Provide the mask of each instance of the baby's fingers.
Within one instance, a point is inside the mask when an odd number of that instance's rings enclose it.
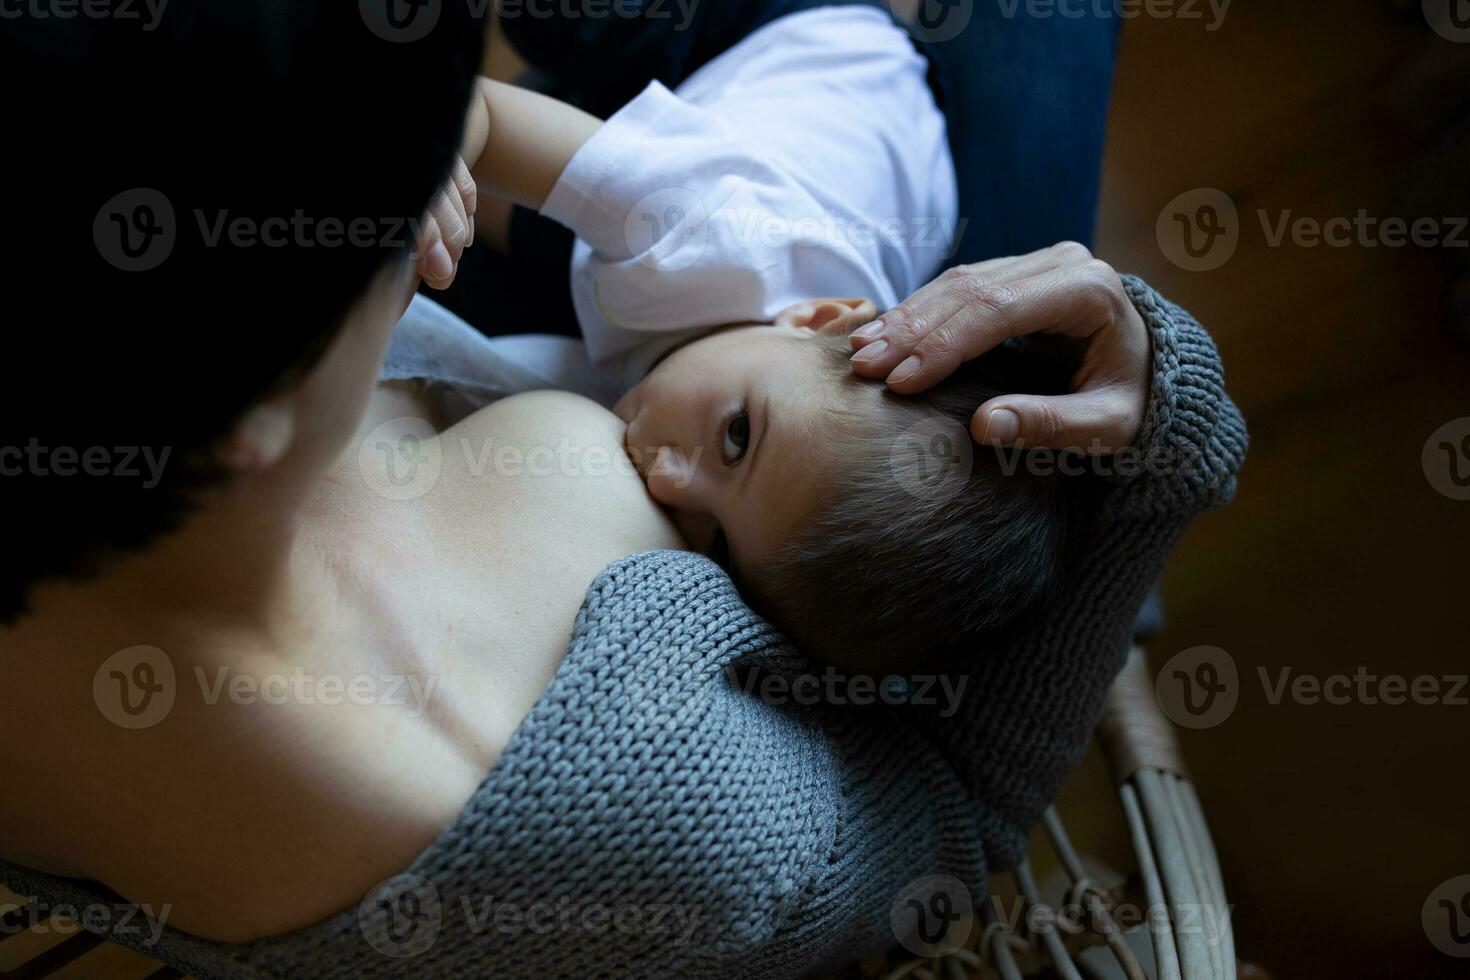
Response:
[[[451,182],[458,193],[467,224],[471,229],[474,225],[474,217],[477,210],[478,198],[478,187],[468,167],[462,157],[456,156],[452,173]]]
[[[420,277],[433,288],[445,288],[453,279],[455,272],[455,261],[447,245],[436,217],[432,212],[422,221],[415,253],[415,259]]]

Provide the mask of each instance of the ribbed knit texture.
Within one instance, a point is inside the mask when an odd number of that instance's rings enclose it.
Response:
[[[700,555],[666,552],[636,554],[608,566],[590,588],[563,665],[464,811],[408,869],[356,907],[310,929],[249,944],[221,945],[169,930],[157,946],[139,945],[137,934],[115,936],[202,978],[690,978],[792,978],[892,946],[889,912],[901,888],[927,874],[952,874],[983,895],[986,863],[1002,867],[1018,858],[1024,837],[1086,746],[1105,692],[1124,657],[1132,616],[1189,518],[1228,499],[1245,447],[1244,423],[1224,393],[1218,355],[1199,325],[1140,282],[1128,278],[1127,291],[1150,326],[1155,377],[1140,446],[1164,465],[1113,481],[1107,519],[1065,603],[1007,650],[984,651],[952,718],[928,708],[775,707],[733,684],[727,667],[749,664],[786,674],[804,670],[804,661],[742,603],[725,574]],[[0,881],[49,903],[118,901],[102,889],[0,863]],[[497,908],[571,910],[570,928],[553,918],[551,932],[502,927]],[[670,905],[682,916],[650,929],[651,917]],[[616,928],[618,912],[641,917],[637,929]],[[611,919],[583,920],[592,908],[607,908]]]

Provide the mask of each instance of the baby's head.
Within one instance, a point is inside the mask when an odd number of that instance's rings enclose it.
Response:
[[[656,499],[669,508],[688,542],[725,566],[748,599],[817,659],[853,670],[911,669],[957,649],[972,651],[1042,609],[1063,574],[1069,542],[1087,525],[1097,492],[1092,480],[1030,465],[1027,455],[971,445],[967,423],[978,405],[1002,393],[1050,394],[1066,390],[1067,375],[1009,344],[969,363],[943,384],[918,396],[895,396],[882,383],[857,378],[848,365],[850,330],[873,317],[872,304],[831,300],[793,306],[777,324],[720,330],[671,353],[615,409],[628,424],[626,442]]]

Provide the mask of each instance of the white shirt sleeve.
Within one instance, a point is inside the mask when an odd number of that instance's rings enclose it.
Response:
[[[790,303],[822,296],[869,298],[886,309],[933,277],[955,240],[957,195],[944,122],[925,79],[927,66],[904,33],[881,12],[869,7],[828,7],[782,18],[754,33],[691,76],[674,94],[656,82],[606,122],[572,159],[541,211],[577,233],[571,268],[572,297],[592,359],[626,384],[637,382],[663,353],[717,326],[770,321]]]

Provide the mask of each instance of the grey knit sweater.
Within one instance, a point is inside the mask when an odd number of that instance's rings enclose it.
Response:
[[[981,895],[987,867],[1006,867],[1086,746],[1104,694],[1125,653],[1132,617],[1175,539],[1193,516],[1228,499],[1245,449],[1244,422],[1224,393],[1217,351],[1197,322],[1135,279],[1126,288],[1151,331],[1154,373],[1138,468],[1111,476],[1106,521],[1066,602],[1004,651],[988,651],[975,665],[956,712],[914,705],[876,709],[778,705],[750,694],[726,669],[743,664],[789,678],[805,670],[804,661],[742,603],[724,572],[699,555],[643,552],[612,564],[590,586],[564,663],[464,811],[411,866],[352,909],[300,932],[240,945],[215,944],[166,928],[157,942],[139,920],[115,923],[114,937],[203,978],[495,977],[500,978],[791,978],[892,946],[891,906],[908,883],[932,873],[954,876]],[[51,905],[120,902],[93,884],[52,878],[0,862],[0,880]]]

